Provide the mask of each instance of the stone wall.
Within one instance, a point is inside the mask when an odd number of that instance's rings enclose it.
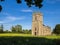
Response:
[[[37,36],[42,36],[47,35],[51,35],[51,28],[48,26],[43,26],[43,15],[40,13],[33,13],[32,22],[32,35]]]

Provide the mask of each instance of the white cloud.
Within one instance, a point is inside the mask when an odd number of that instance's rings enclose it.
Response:
[[[7,19],[15,21],[16,20],[22,20],[26,18],[24,17],[19,17],[9,16],[5,18],[7,18]]]
[[[4,20],[0,21],[0,23],[7,23],[19,20],[22,20],[26,18],[24,17],[17,17],[11,16],[7,16]]]
[[[25,10],[20,10],[23,12],[33,12],[33,10],[27,9]]]
[[[0,13],[7,16],[2,20],[0,20],[0,23],[7,23],[19,20],[22,20],[26,18],[26,17],[23,16],[19,17],[11,16],[11,14],[6,12],[4,12]]]
[[[8,17],[7,18],[7,19],[11,20],[15,21],[13,20],[18,20],[16,19],[18,18],[10,16]]]

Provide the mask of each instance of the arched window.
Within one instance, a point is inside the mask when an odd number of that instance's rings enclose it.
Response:
[[[37,34],[37,32],[35,32],[35,37]]]
[[[35,20],[37,20],[37,17],[35,15]]]
[[[35,26],[35,30],[34,34],[36,37],[37,33],[37,30]]]

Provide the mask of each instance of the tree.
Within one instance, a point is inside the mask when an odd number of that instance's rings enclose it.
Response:
[[[20,25],[16,25],[15,28],[16,32],[22,32],[22,26]]]
[[[31,29],[27,30],[29,29],[23,29],[23,33],[27,34],[31,34]]]
[[[32,31],[30,30],[32,29],[29,29],[29,33],[30,35]]]
[[[28,29],[23,29],[23,33],[28,34]]]
[[[1,2],[5,0],[0,0],[0,2]]]
[[[1,34],[3,31],[3,24],[1,24],[0,29]]]
[[[57,24],[53,30],[53,33],[58,34],[60,34],[60,24]]]
[[[36,8],[37,7],[41,8],[42,6],[42,4],[43,0],[24,0],[26,3],[28,7],[32,7],[34,4]],[[16,0],[17,3],[20,4],[22,3],[22,0]],[[2,6],[0,4],[0,13],[2,10]],[[4,1],[6,0],[0,0],[0,3]]]
[[[2,10],[2,6],[0,4],[0,13]]]
[[[5,30],[4,33],[11,33],[11,31],[7,30]]]
[[[12,26],[12,30],[11,28],[12,32],[16,32],[15,27]]]
[[[0,4],[0,13],[2,10],[2,6]],[[4,1],[5,0],[0,0],[0,3]]]
[[[12,30],[11,28],[12,32],[17,32],[21,33],[22,31],[22,26],[20,25],[15,25],[17,26],[12,26]]]

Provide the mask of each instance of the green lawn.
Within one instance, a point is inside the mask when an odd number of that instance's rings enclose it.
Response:
[[[26,34],[14,33],[2,33],[1,32],[0,37],[4,36],[2,37],[7,36],[25,36],[23,37],[28,36],[33,36],[30,34]]]
[[[33,36],[30,34],[26,34],[14,33],[2,33],[1,32],[0,37],[9,36],[18,36],[29,37],[43,37],[47,38],[51,39],[49,38],[54,39],[59,39],[60,37],[60,35],[56,36],[57,35],[49,36]]]
[[[2,34],[1,32],[0,37],[0,45],[60,45],[60,36],[54,36],[56,35],[52,36],[42,36],[36,37],[38,36],[33,36],[30,34],[25,34],[13,33],[4,33]]]

